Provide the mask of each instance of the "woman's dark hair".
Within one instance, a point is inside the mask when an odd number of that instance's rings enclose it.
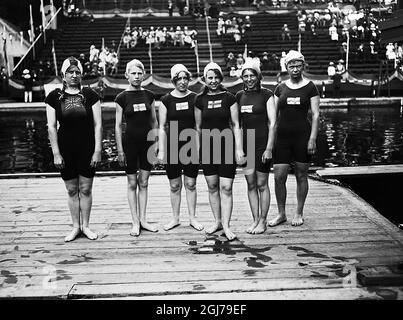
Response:
[[[190,73],[185,71],[182,71],[178,73],[171,81],[175,86],[176,84],[176,83],[178,80],[179,73],[184,72],[186,75],[189,81],[191,77],[191,74]]]
[[[244,71],[246,70],[250,70],[257,78],[256,91],[259,92],[260,92],[262,88],[261,83],[261,78],[257,71],[256,70],[251,68],[246,68],[248,69],[244,69]],[[247,87],[244,82],[243,85],[243,89],[244,91],[248,91]],[[243,71],[241,75],[242,77],[243,73]]]
[[[220,80],[221,81],[223,81],[223,76],[221,72],[217,69],[212,69],[208,71],[213,71],[215,74]],[[203,89],[200,94],[201,95],[206,95],[208,93],[209,89],[207,85],[204,85]],[[221,82],[218,87],[219,90],[224,91],[228,91],[222,84]],[[203,80],[205,81],[205,79],[203,76]]]

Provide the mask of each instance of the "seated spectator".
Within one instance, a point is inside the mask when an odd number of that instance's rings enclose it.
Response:
[[[284,24],[281,30],[282,31],[281,33],[282,41],[286,40],[284,39],[286,38],[291,41],[290,30],[291,29],[289,29],[287,24]]]
[[[298,31],[302,38],[305,39],[306,24],[304,20],[301,20],[299,23],[298,27]]]
[[[196,44],[196,37],[197,33],[196,30],[192,29],[193,30],[189,30],[187,26],[184,27],[183,35],[184,43],[192,48],[194,48]]]
[[[342,74],[343,73],[346,71],[345,68],[344,64],[344,60],[342,59],[341,58],[338,62],[338,64],[336,66],[336,73]]]
[[[97,60],[99,55],[99,49],[95,49],[97,48],[93,45],[91,45],[90,48],[89,57],[89,61],[92,62],[93,60]]]
[[[222,16],[220,17],[219,18],[217,24],[217,28],[216,32],[218,36],[223,36],[221,35],[225,34],[225,22]]]
[[[375,43],[372,41],[370,43],[370,51],[371,59],[373,60],[378,58],[378,53],[375,47]]]
[[[276,54],[274,53],[270,56],[269,61],[269,70],[279,70],[280,68],[280,60]]]
[[[115,50],[112,49],[109,56],[109,70],[108,74],[111,76],[117,74],[118,68],[118,64],[119,62],[117,54],[115,51]]]
[[[184,47],[184,35],[183,31],[182,31],[180,26],[177,26],[176,31],[174,37],[174,41],[173,45],[176,46],[178,45],[182,47],[183,45]]]
[[[279,62],[280,66],[280,73],[286,73],[287,71],[286,65],[285,61],[286,53],[285,51],[282,51],[282,54]]]
[[[268,52],[264,52],[262,53],[261,64],[261,70],[265,71],[270,70],[270,62],[268,54]]]
[[[347,53],[347,42],[343,42],[341,46],[339,47],[339,51],[340,59],[346,59]]]
[[[104,47],[99,55],[99,61],[98,65],[100,69],[101,67],[102,73],[102,75],[106,75],[107,64],[109,57],[109,49],[105,47]]]
[[[167,31],[166,38],[166,43],[168,47],[173,46],[174,46],[175,38],[175,31],[173,27],[170,27],[169,31]]]
[[[237,67],[232,66],[230,69],[229,73],[230,77],[239,77],[241,73],[235,68]]]
[[[312,23],[308,28],[308,32],[307,37],[309,40],[314,39],[318,38],[317,37],[317,33],[315,24]]]
[[[388,43],[388,45],[386,47],[386,51],[385,56],[386,54],[386,59],[389,61],[393,61],[394,65],[396,62],[396,54],[394,45],[392,43]]]
[[[228,71],[231,71],[232,68],[236,69],[235,68],[237,63],[237,59],[236,59],[234,54],[231,52],[229,52],[227,57],[226,60],[226,67]]]
[[[343,41],[347,41],[349,37],[349,30],[347,26],[343,26],[341,35],[342,37],[342,39]]]
[[[236,68],[237,76],[240,77],[241,73],[241,71],[242,67],[245,62],[244,58],[242,54],[238,54],[236,61]]]
[[[327,73],[329,78],[332,78],[335,73],[336,73],[336,69],[334,65],[334,62],[330,61],[332,62],[329,62],[329,65],[327,69]]]
[[[329,34],[331,38],[332,41],[338,41],[338,34],[336,26],[333,23],[329,28]]]

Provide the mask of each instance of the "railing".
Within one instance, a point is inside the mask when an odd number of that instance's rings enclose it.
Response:
[[[14,67],[12,73],[13,74],[21,75],[23,69],[28,69],[31,67],[32,63],[36,59],[36,55],[43,47],[46,42],[45,35],[46,30],[47,30],[53,21],[58,15],[61,11],[62,8],[59,8],[56,12],[55,14],[49,21],[42,32],[37,37],[24,55],[20,60]],[[42,41],[38,41],[42,39],[44,40]]]

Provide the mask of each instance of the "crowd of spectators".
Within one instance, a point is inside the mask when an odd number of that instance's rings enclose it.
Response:
[[[114,48],[109,48],[105,46],[100,49],[96,48],[95,45],[91,45],[88,54],[80,53],[78,59],[81,63],[83,67],[83,78],[94,78],[104,76],[113,76],[117,74],[119,61],[117,53]]]
[[[128,49],[140,46],[150,45],[154,48],[159,49],[163,47],[181,46],[179,47],[187,46],[193,48],[197,45],[197,31],[194,29],[190,29],[186,26],[182,27],[178,25],[175,30],[172,26],[168,29],[167,27],[159,27],[155,28],[151,25],[149,28],[137,27],[136,26],[132,28],[126,27],[123,37],[123,45]]]
[[[285,67],[284,58],[287,53],[283,52],[280,58],[276,53],[270,53],[266,51],[259,55],[250,50],[246,53],[237,53],[229,52],[225,58],[226,66],[226,71],[229,76],[234,77],[240,77],[243,64],[244,64],[246,59],[252,59],[256,60],[262,71],[273,71],[277,72],[281,71],[285,71]],[[283,61],[284,68],[281,67],[281,62]]]
[[[81,13],[81,11],[77,4],[75,3],[78,1],[72,0],[63,0],[62,4],[64,16],[71,18],[76,17],[80,17]]]
[[[218,36],[223,37],[233,37],[235,43],[239,43],[242,41],[247,43],[249,35],[252,31],[252,24],[251,20],[249,16],[245,16],[244,20],[241,16],[227,16],[225,19],[223,14],[220,14],[218,19],[216,32]]]

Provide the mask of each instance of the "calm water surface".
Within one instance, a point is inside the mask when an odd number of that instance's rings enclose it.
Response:
[[[325,167],[340,166],[391,164],[403,163],[403,117],[401,108],[392,107],[372,108],[330,109],[321,109],[321,117],[319,135],[317,144],[318,151],[311,164]],[[47,136],[46,119],[45,111],[29,112],[19,112],[0,112],[0,173],[6,173],[57,172],[53,166],[53,159]],[[117,152],[114,137],[114,111],[103,111],[103,164],[99,170],[121,170],[117,162]]]

